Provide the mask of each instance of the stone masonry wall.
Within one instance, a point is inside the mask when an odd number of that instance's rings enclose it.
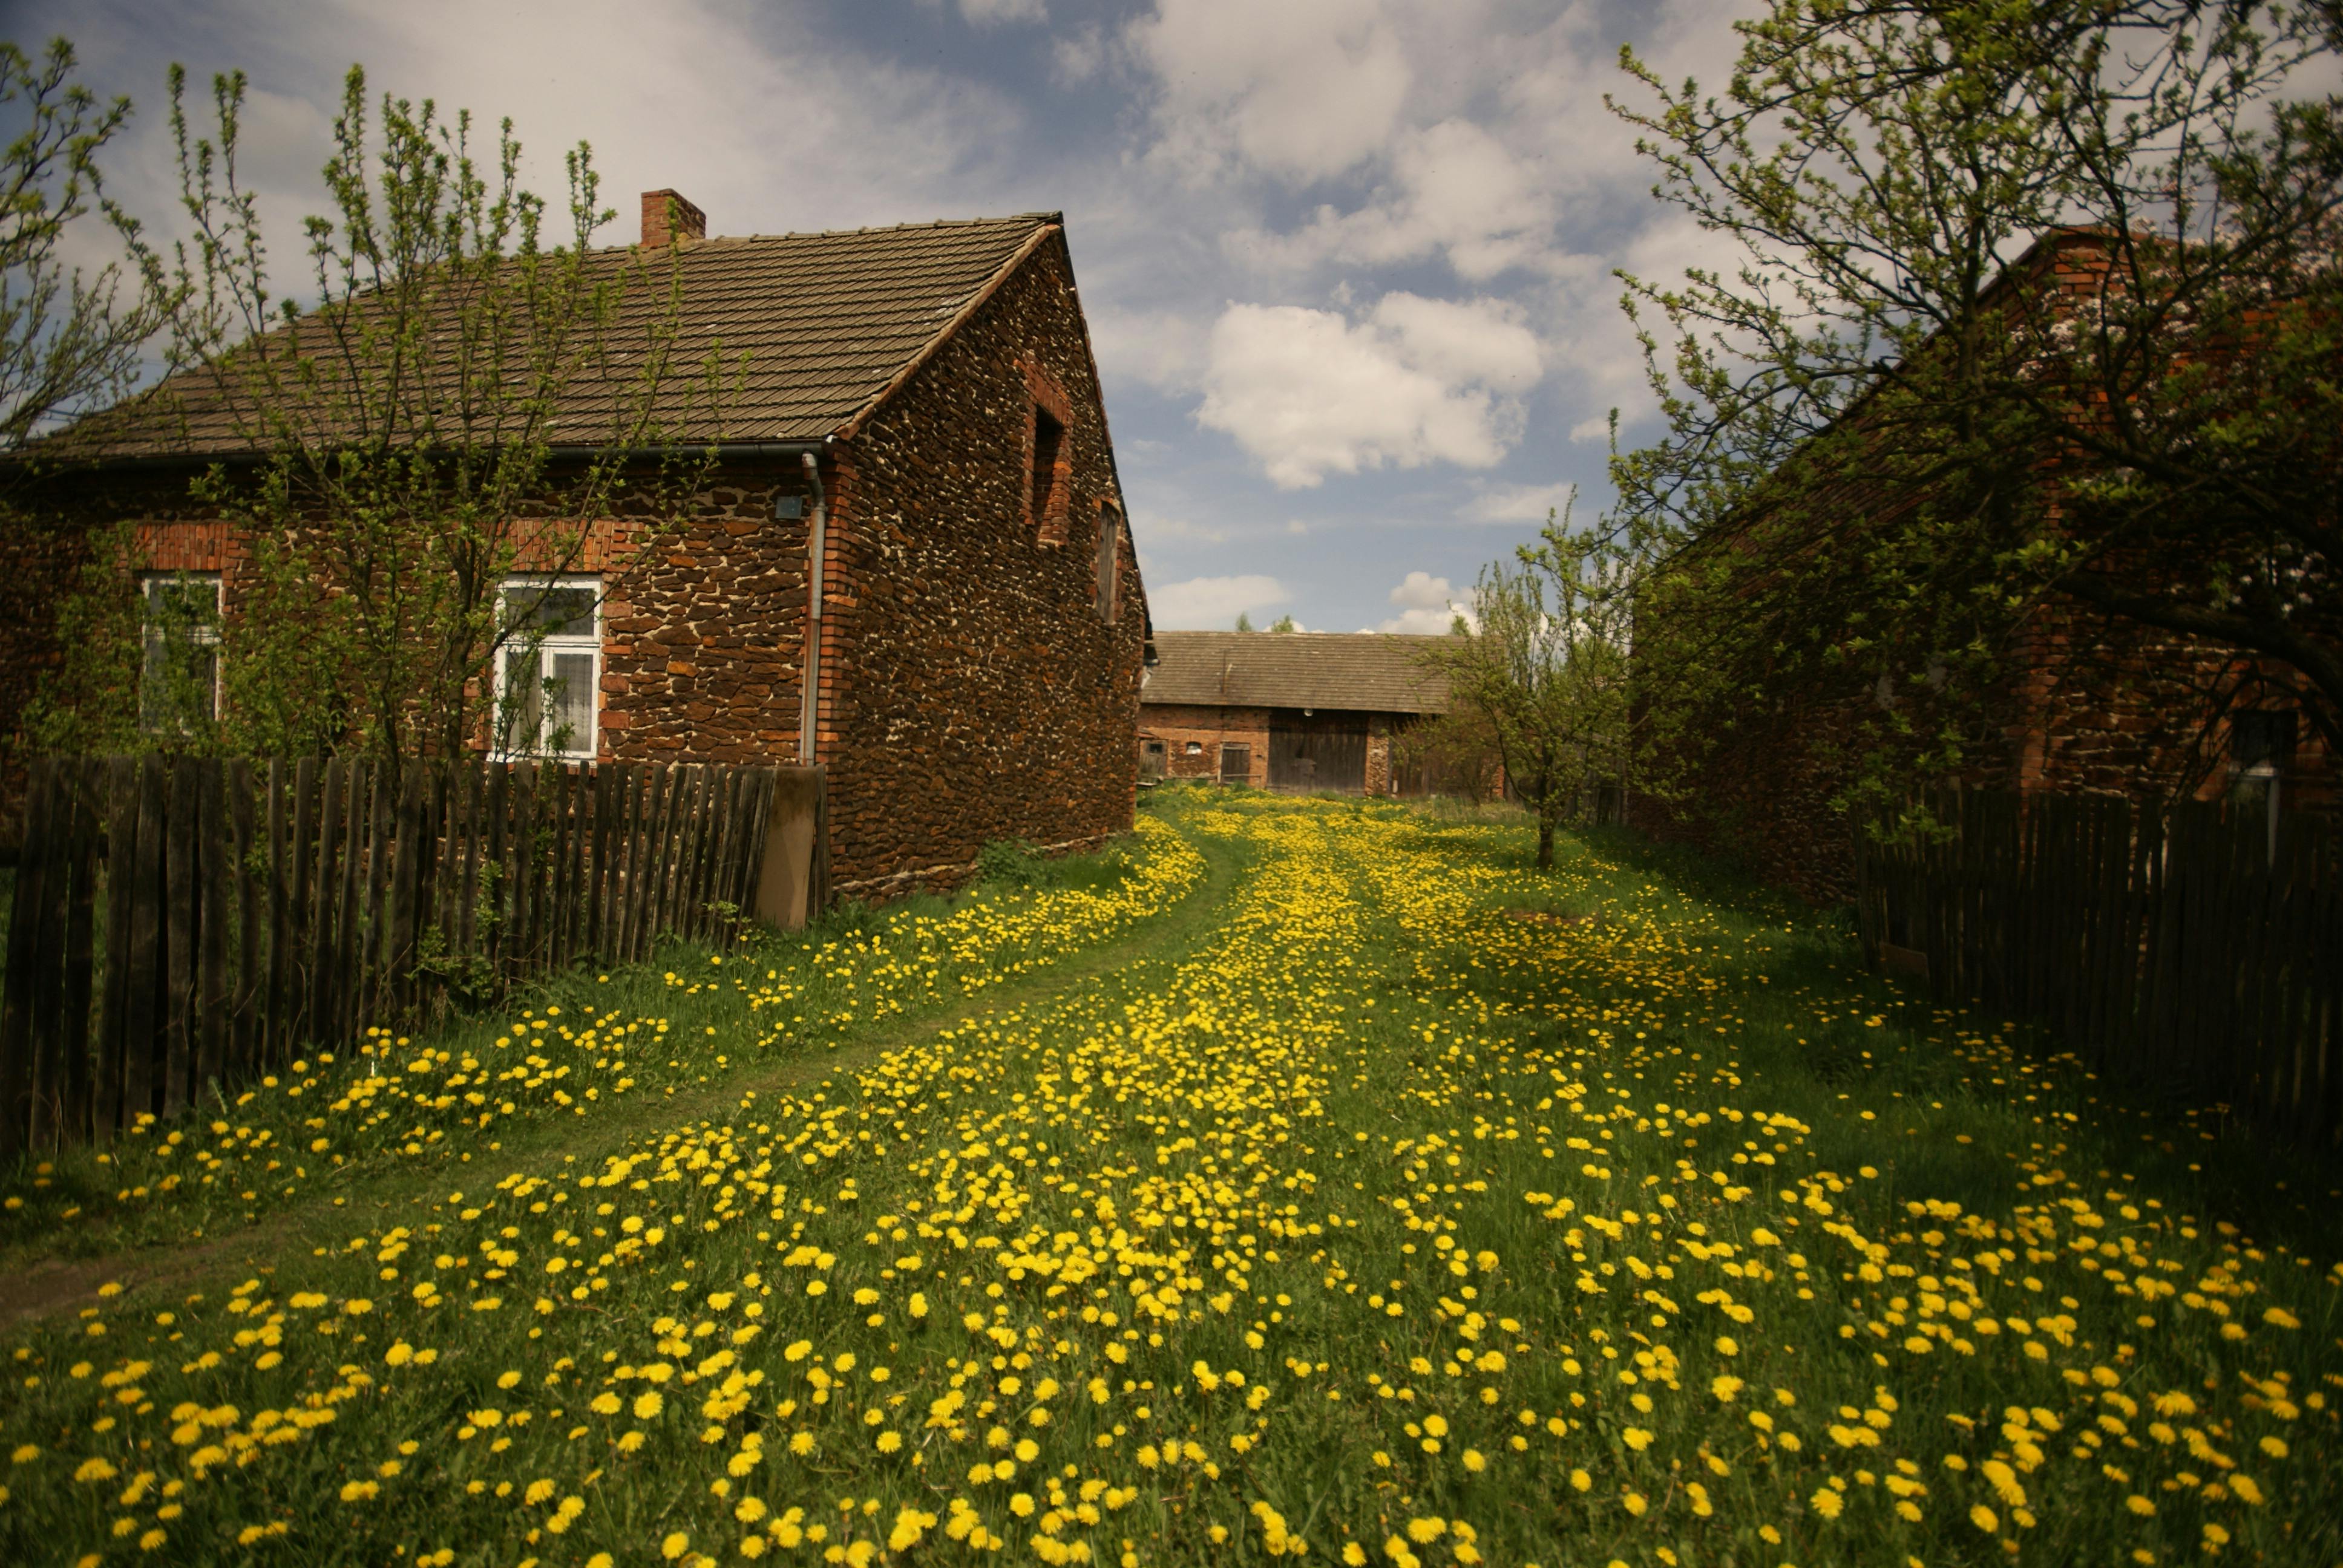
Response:
[[[871,897],[960,880],[986,841],[1011,838],[1051,846],[1090,843],[1131,825],[1136,783],[1135,729],[1146,612],[1127,525],[1118,530],[1115,606],[1109,619],[1094,605],[1101,507],[1121,503],[1098,382],[1062,238],[1052,234],[851,441],[835,464],[820,719],[820,759],[830,768],[833,875],[842,895]],[[1061,501],[1034,516],[1029,458],[1036,387],[1066,400],[1057,476]]]

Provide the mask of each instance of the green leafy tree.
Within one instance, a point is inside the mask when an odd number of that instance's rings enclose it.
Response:
[[[1506,782],[1538,822],[1537,867],[1551,869],[1557,829],[1585,813],[1598,787],[1627,783],[1635,752],[1629,658],[1634,607],[1632,562],[1612,531],[1573,529],[1567,516],[1551,514],[1538,542],[1484,568],[1473,592],[1471,617],[1459,617],[1454,635],[1427,644],[1420,658],[1447,679],[1453,706],[1473,712],[1502,760]]]
[[[75,77],[76,59],[70,42],[58,37],[37,61],[13,43],[0,42],[0,116],[23,127],[0,153],[0,451],[14,452],[54,425],[112,402],[131,387],[142,356],[159,326],[164,302],[152,254],[139,238],[138,224],[106,193],[100,157],[131,117],[131,103],[121,96],[104,103]],[[75,226],[93,222],[113,232],[124,258],[92,271],[69,266],[65,258]]]
[[[599,568],[617,577],[682,513],[710,457],[679,444],[678,429],[709,427],[724,379],[718,350],[685,367],[675,351],[682,273],[677,257],[592,248],[607,223],[588,146],[568,152],[567,206],[558,210],[518,183],[520,145],[505,121],[489,160],[475,157],[468,113],[445,121],[431,102],[369,96],[362,70],[350,70],[324,172],[332,210],[306,223],[307,275],[299,299],[274,290],[255,194],[239,180],[237,154],[246,83],[240,73],[214,78],[212,134],[190,128],[184,73],[173,68],[169,95],[188,236],[171,255],[166,324],[177,376],[68,432],[58,445],[135,443],[256,453],[258,463],[214,463],[193,482],[194,496],[252,542],[218,630],[219,721],[158,725],[148,696],[143,728],[163,743],[268,755],[355,749],[380,756],[454,755],[489,734],[527,751],[561,739],[521,720],[549,707],[529,653],[562,614],[552,581],[585,561],[596,520],[623,517],[635,551]],[[120,728],[142,699],[120,691],[76,715],[86,732]],[[61,680],[96,700],[103,673],[67,668]],[[122,660],[118,637],[84,663]],[[513,656],[519,677],[498,685],[498,661]],[[542,587],[513,593],[516,573]]]
[[[1742,53],[1722,94],[1669,85],[1628,52],[1637,100],[1613,103],[1658,167],[1657,195],[1726,243],[1734,259],[1668,282],[1629,277],[1627,293],[1668,427],[1662,440],[1612,460],[1621,506],[1611,520],[1654,560],[1640,587],[1639,673],[1666,752],[1686,759],[1796,690],[1865,694],[1845,761],[1855,792],[1893,793],[1973,761],[2024,638],[2054,626],[2079,628],[2071,644],[2177,668],[2191,648],[2214,655],[2207,722],[2225,700],[2282,693],[2343,746],[2343,674],[2334,604],[2343,301],[2338,295],[2338,99],[2296,85],[2327,80],[2336,39],[2333,11],[2138,0],[2076,5],[1775,2],[1763,17],[1736,25]]]

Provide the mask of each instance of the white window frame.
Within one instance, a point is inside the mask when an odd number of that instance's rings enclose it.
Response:
[[[225,610],[224,574],[216,571],[157,570],[138,574],[142,653],[140,672],[139,726],[146,733],[161,733],[160,726],[148,723],[143,688],[153,662],[165,649],[166,634],[153,613],[155,590],[170,584],[207,585],[212,588],[214,618],[209,624],[190,627],[190,646],[210,649],[213,656],[213,679],[206,721],[216,722],[220,714],[222,691],[221,647],[221,623]]]
[[[509,595],[516,590],[588,589],[594,594],[591,632],[545,636],[538,645],[538,679],[552,678],[552,660],[557,654],[587,655],[592,659],[587,717],[583,736],[572,734],[570,747],[557,752],[532,746],[525,749],[511,748],[505,726],[510,660],[527,638],[514,636],[499,640],[494,659],[495,705],[489,719],[495,737],[491,753],[500,759],[534,759],[590,762],[598,756],[599,701],[603,671],[603,583],[598,575],[517,574],[505,578],[498,590],[497,611],[501,626]]]

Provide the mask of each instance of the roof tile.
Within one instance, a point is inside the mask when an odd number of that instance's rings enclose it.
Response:
[[[816,440],[837,430],[880,392],[1040,230],[1062,222],[1056,213],[811,234],[709,239],[648,256],[649,287],[638,276],[626,290],[611,347],[620,371],[645,353],[665,295],[664,255],[671,254],[681,271],[680,306],[671,362],[678,369],[658,412],[658,422],[690,441]],[[248,448],[227,394],[213,377],[194,371],[169,379],[122,407],[95,417],[63,438],[91,457],[229,454]],[[549,440],[592,443],[608,439],[628,382],[624,375],[576,378],[566,389]],[[739,384],[711,413],[695,397],[695,372],[711,352],[731,364],[747,356]],[[594,263],[615,273],[639,253],[629,248],[595,252]]]
[[[1416,635],[1178,631],[1158,631],[1152,635],[1159,660],[1142,689],[1142,703],[1151,705],[1248,706],[1391,713],[1434,713],[1447,711],[1446,680],[1423,664],[1424,650],[1444,638]]]

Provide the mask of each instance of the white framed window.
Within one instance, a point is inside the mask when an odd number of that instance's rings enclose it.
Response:
[[[498,656],[496,719],[499,756],[592,759],[598,748],[597,720],[601,669],[601,583],[593,577],[518,577],[506,580],[500,595],[499,613],[506,638]]]
[[[142,575],[139,580],[143,650],[139,694],[140,725],[148,733],[186,733],[217,719],[219,706],[219,660],[222,580],[218,573],[163,572]]]

